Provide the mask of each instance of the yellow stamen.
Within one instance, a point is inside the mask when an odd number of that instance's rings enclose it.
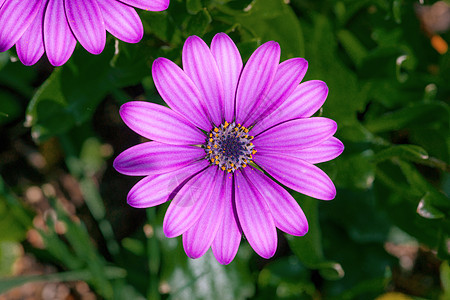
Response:
[[[214,132],[216,132],[216,133],[220,130],[217,128],[218,127],[214,128]]]
[[[213,142],[213,139],[211,138],[208,140],[211,142]]]
[[[215,163],[217,166],[219,163],[219,161],[217,159]]]
[[[224,171],[227,169],[225,168],[227,167],[223,166],[220,168]]]
[[[246,166],[246,164],[242,164],[242,167],[245,168]]]
[[[213,157],[211,160],[212,163],[215,163],[213,162],[215,161]]]

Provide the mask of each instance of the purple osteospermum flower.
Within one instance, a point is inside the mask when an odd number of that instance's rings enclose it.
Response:
[[[15,44],[19,58],[24,65],[34,65],[46,51],[50,64],[57,66],[64,64],[71,56],[78,40],[83,47],[92,54],[100,54],[104,49],[106,37],[106,30],[121,40],[131,43],[137,43],[143,37],[143,28],[140,18],[133,7],[153,11],[159,11],[167,9],[170,0],[0,0],[0,52],[6,51]]]
[[[155,59],[152,71],[156,88],[170,108],[146,102],[135,101],[124,104],[120,110],[121,117],[132,130],[153,141],[143,143],[126,150],[115,159],[114,168],[125,175],[146,176],[130,190],[127,201],[131,206],[140,208],[154,206],[172,200],[165,216],[163,228],[167,237],[183,236],[183,247],[190,258],[199,258],[211,247],[218,261],[223,264],[229,264],[237,254],[242,232],[254,250],[262,257],[269,258],[274,255],[277,245],[276,227],[292,235],[302,236],[308,231],[308,225],[304,213],[291,195],[268,175],[287,187],[312,197],[327,200],[333,199],[336,193],[334,185],[328,176],[313,164],[331,160],[343,152],[343,144],[333,136],[337,127],[335,121],[320,117],[311,117],[323,104],[329,92],[325,82],[314,80],[300,84],[307,70],[307,62],[302,58],[295,58],[279,63],[281,47],[275,42],[268,42],[259,47],[251,56],[244,68],[238,50],[233,42],[226,34],[221,33],[214,36],[210,49],[199,37],[193,36],[187,39],[183,51],[183,70],[165,58]]]

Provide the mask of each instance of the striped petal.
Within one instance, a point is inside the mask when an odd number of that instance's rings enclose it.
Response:
[[[44,38],[45,50],[50,63],[54,66],[61,66],[71,57],[76,45],[76,39],[71,30],[67,20],[65,12],[64,1],[58,0],[49,0],[45,14],[44,21]]]
[[[116,0],[101,0],[97,2],[102,12],[106,30],[119,39],[129,43],[137,43],[142,39],[144,32],[142,22],[135,9]]]
[[[191,123],[174,111],[166,107],[152,103],[141,101],[132,101],[122,105],[119,112],[126,125],[135,132],[149,139],[174,145],[204,144],[206,136]]]
[[[224,119],[230,123],[233,121],[236,89],[243,64],[239,51],[234,43],[229,36],[224,33],[220,33],[215,35],[211,43],[211,51],[214,57],[219,70],[224,92],[223,106],[224,114]]]
[[[32,23],[36,17],[42,4],[42,0],[30,0],[26,1],[20,0],[7,0],[2,6],[0,10],[0,52],[3,52],[9,49],[17,42]]]
[[[280,47],[278,43],[270,41],[258,47],[250,57],[243,70],[238,84],[236,98],[236,122],[247,126],[243,122],[247,117],[262,101],[267,94],[274,78],[278,67],[280,56]]]
[[[269,116],[264,119],[260,122],[256,123],[252,130],[254,136],[268,128],[282,122],[298,118],[306,118],[312,116],[324,103],[328,94],[328,87],[323,81],[315,80],[311,80],[300,84],[290,96],[276,109],[271,112]]]
[[[151,11],[161,11],[166,10],[169,6],[170,0],[120,0],[120,2],[122,2],[131,6],[139,8],[144,10]]]
[[[24,65],[30,66],[36,63],[42,56],[44,52],[43,29],[44,12],[46,7],[47,1],[45,0],[41,4],[39,11],[34,20],[21,37],[18,41],[16,45],[17,53],[20,60]]]
[[[330,138],[336,132],[337,126],[336,122],[330,119],[321,117],[314,117],[316,118],[299,119],[288,121],[277,125],[261,133],[254,138],[253,142],[257,151],[293,151],[314,146]]]
[[[70,27],[76,38],[87,51],[93,54],[99,54],[104,50],[106,39],[106,35],[105,26],[102,14],[98,5],[98,1],[86,0],[64,0],[65,6],[66,14]]]
[[[253,158],[254,161],[278,181],[284,185],[308,196],[323,200],[329,200],[334,199],[336,192],[334,185],[330,178],[319,168],[296,157],[283,153],[261,153],[257,152]]]
[[[119,172],[125,175],[138,176],[143,176],[153,174],[161,174],[177,170],[198,160],[205,156],[205,152],[201,147],[185,146],[181,146],[169,145],[156,142],[147,142],[129,148],[117,156],[113,164],[114,168]]]
[[[194,225],[187,230],[183,235],[183,244],[186,254],[191,258],[198,258],[205,254],[210,247],[221,224],[223,218],[224,208],[225,207],[224,198],[227,188],[231,188],[226,185],[226,178],[228,175],[224,172],[219,171],[217,175],[215,187],[211,195],[211,198],[201,216]]]
[[[262,257],[267,259],[274,255],[277,247],[277,234],[275,225],[269,209],[266,203],[259,192],[251,182],[248,177],[249,175],[245,169],[240,173],[234,173],[235,183],[235,195],[236,211],[244,234],[252,248]]]
[[[180,191],[175,197],[171,203],[165,215],[163,223],[163,228],[164,232],[167,237],[175,237],[181,235],[194,225],[203,213],[209,202],[214,189],[217,184],[215,179],[219,168],[212,168],[210,167],[192,179],[187,184],[182,187]]]
[[[130,191],[127,197],[127,201],[130,206],[137,208],[145,208],[159,205],[169,200],[177,189],[185,183],[185,180],[206,168],[210,164],[205,160],[200,160],[175,171],[162,174],[150,175],[139,181]]]
[[[181,68],[171,61],[165,58],[158,58],[153,62],[152,72],[155,85],[159,93],[164,100],[171,108],[185,117],[198,127],[208,132],[212,128],[211,123],[207,118],[207,114],[202,102],[202,96],[195,85],[192,81]]]
[[[323,162],[329,161],[339,156],[344,150],[344,146],[342,142],[335,137],[331,137],[331,138],[315,146],[299,150],[294,152],[290,152],[290,155],[297,157],[312,164],[315,164]]]
[[[260,105],[253,110],[244,123],[247,124],[253,124],[262,120],[281,105],[292,93],[298,86],[305,75],[307,70],[308,64],[306,60],[302,58],[292,58],[281,63],[278,68],[274,79],[269,91],[262,101]]]
[[[203,40],[196,36],[191,36],[186,41],[183,48],[182,58],[183,64],[183,69],[196,86],[202,95],[203,104],[207,109],[212,122],[218,127],[222,122],[223,110],[223,96],[224,92],[218,69],[218,68],[209,48]]]
[[[225,193],[223,198],[224,206],[224,211],[220,226],[217,231],[213,242],[211,246],[212,251],[218,262],[225,265],[230,263],[236,255],[241,241],[241,231],[237,216],[235,211],[233,195],[233,178],[230,176],[226,176]]]
[[[302,236],[306,234],[308,230],[308,225],[307,220],[301,208],[292,196],[283,188],[268,177],[261,171],[251,167],[249,167],[245,171],[267,204],[273,217],[276,227],[289,234],[297,236]]]

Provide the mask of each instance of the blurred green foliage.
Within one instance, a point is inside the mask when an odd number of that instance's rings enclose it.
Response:
[[[34,67],[25,67],[19,63],[13,50],[0,54],[0,229],[0,294],[27,281],[86,281],[95,294],[107,299],[371,299],[393,290],[416,297],[448,299],[450,294],[449,244],[450,240],[449,112],[450,86],[450,52],[441,55],[433,48],[415,9],[419,1],[405,0],[290,0],[172,0],[168,11],[157,13],[140,11],[146,34],[139,44],[118,43],[109,35],[106,48],[101,55],[93,56],[79,46],[64,67],[53,68],[43,59]],[[347,147],[339,159],[319,165],[331,176],[338,190],[336,200],[324,203],[291,191],[304,210],[310,225],[309,233],[304,237],[280,236],[278,254],[269,261],[259,258],[244,240],[235,260],[228,266],[220,266],[209,252],[199,260],[187,259],[179,239],[166,239],[162,232],[162,219],[167,206],[140,211],[127,208],[126,195],[134,180],[115,173],[111,166],[112,158],[127,147],[137,143],[138,139],[118,118],[118,105],[137,98],[162,103],[151,80],[151,66],[154,59],[162,55],[180,64],[183,42],[194,33],[209,42],[217,32],[227,32],[238,46],[245,61],[262,42],[273,40],[280,42],[283,60],[293,57],[305,57],[310,64],[305,80],[320,79],[328,84],[331,93],[319,114],[336,120],[339,125],[337,135]],[[12,277],[13,262],[25,254],[56,268],[57,273]],[[27,190],[36,186],[43,191],[44,208],[31,202]],[[31,230],[37,231],[42,243],[41,248],[26,234]],[[48,192],[48,183],[62,187],[62,193]],[[62,178],[72,178],[77,192],[71,191]],[[440,34],[444,40],[450,41],[449,31]],[[59,198],[68,198],[69,205],[62,203]],[[37,226],[39,215],[44,224]],[[437,1],[424,1],[429,6]]]

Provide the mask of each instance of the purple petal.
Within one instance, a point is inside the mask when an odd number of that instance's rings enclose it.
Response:
[[[272,126],[285,121],[300,118],[306,118],[312,116],[324,103],[328,94],[328,86],[322,81],[316,80],[312,80],[300,84],[290,96],[275,110],[267,117],[252,128],[252,134],[256,135],[262,131]]]
[[[266,259],[272,257],[275,253],[277,246],[277,234],[275,225],[271,214],[269,208],[261,195],[251,182],[246,169],[241,172],[234,173],[235,183],[235,199],[237,215],[244,234],[252,248],[261,256]]]
[[[280,56],[280,47],[278,43],[270,41],[258,47],[251,56],[245,66],[240,77],[237,89],[235,109],[236,119],[236,123],[242,123],[253,110],[256,107],[260,104],[268,92],[276,73],[278,67]]]
[[[263,153],[257,152],[253,158],[253,160],[278,181],[284,185],[299,192],[312,197],[323,200],[329,200],[334,199],[336,192],[334,185],[330,178],[319,168],[296,157],[283,153]]]
[[[196,36],[191,36],[186,41],[183,48],[182,58],[183,64],[183,69],[194,83],[203,96],[204,101],[204,105],[207,109],[213,123],[218,126],[222,123],[223,109],[223,97],[224,93],[222,83],[220,77],[218,68],[209,48],[203,40]]]
[[[285,61],[280,64],[278,68],[274,79],[269,91],[260,104],[251,114],[245,122],[247,124],[253,124],[263,119],[280,106],[292,93],[298,86],[305,75],[307,70],[308,64],[306,60],[302,58],[294,58]]]
[[[188,257],[195,259],[204,255],[211,245],[222,222],[224,212],[225,202],[224,198],[226,189],[231,188],[231,186],[226,186],[226,178],[228,175],[224,172],[219,171],[217,175],[215,188],[211,195],[211,199],[208,204],[203,213],[196,223],[183,234],[183,243],[184,249]]]
[[[225,120],[231,123],[234,117],[234,110],[236,89],[243,64],[239,51],[234,43],[229,36],[224,33],[220,33],[215,35],[211,43],[211,51],[214,57],[219,70],[224,92],[223,107]]]
[[[0,52],[3,52],[9,49],[17,42],[34,20],[38,13],[42,3],[42,0],[31,0],[27,1],[21,0],[9,0],[3,4],[0,10]]]
[[[127,201],[130,206],[138,208],[144,208],[156,206],[168,201],[171,194],[178,187],[187,179],[207,167],[210,164],[205,160],[201,160],[172,172],[162,174],[150,175],[139,181],[130,191],[127,197]]]
[[[155,85],[162,98],[171,108],[185,117],[198,127],[208,132],[212,127],[210,122],[207,117],[206,111],[202,103],[202,96],[192,81],[181,68],[166,58],[158,58],[153,62],[152,72]]]
[[[218,172],[223,172],[216,168],[210,167],[196,176],[183,186],[180,191],[175,197],[171,203],[165,215],[163,223],[163,229],[166,236],[170,238],[181,235],[194,225],[203,213],[209,202],[216,185],[222,184],[222,181],[216,180]]]
[[[232,197],[233,193],[232,189],[233,187],[233,180],[231,176],[225,176],[225,193],[223,198],[224,204],[224,211],[220,226],[216,233],[214,240],[211,246],[212,251],[218,262],[225,265],[230,263],[235,257],[239,247],[241,239],[241,231],[237,220],[237,216],[233,207],[233,201]]]
[[[153,174],[160,174],[173,171],[199,160],[205,156],[205,151],[199,147],[187,146],[169,145],[156,142],[146,142],[132,147],[119,154],[114,161],[113,165],[116,170],[124,175],[139,176],[143,176]]]
[[[119,39],[129,43],[137,43],[142,39],[144,32],[143,26],[140,18],[135,9],[116,0],[102,0],[97,2],[102,12],[106,30]]]
[[[64,0],[65,6],[66,16],[73,33],[82,46],[89,52],[93,54],[99,54],[104,50],[106,39],[106,35],[105,26],[102,14],[98,5],[98,1],[86,0]]]
[[[45,50],[50,63],[54,66],[61,66],[71,57],[76,45],[76,40],[67,21],[64,6],[64,1],[58,0],[49,0],[45,14],[44,21],[44,38]]]
[[[174,111],[166,107],[152,103],[141,101],[132,101],[121,106],[120,110],[120,114],[127,126],[137,133],[149,139],[174,145],[187,145],[202,144],[205,142],[206,136],[198,129],[183,117]]]
[[[139,8],[144,10],[151,11],[161,11],[166,10],[169,6],[170,0],[120,0],[120,2],[122,2],[131,6]]]
[[[331,138],[319,144],[312,147],[299,150],[294,152],[290,152],[290,155],[297,157],[312,164],[315,164],[323,162],[329,161],[339,156],[344,150],[344,146],[342,142],[335,137],[331,137]]]
[[[21,62],[25,65],[30,66],[36,63],[42,56],[44,52],[43,33],[43,24],[44,14],[46,6],[47,1],[43,1],[39,9],[39,11],[34,20],[21,37],[16,44],[16,48],[18,56]]]
[[[261,133],[254,138],[253,142],[257,151],[263,150],[274,151],[293,151],[314,146],[330,138],[336,132],[337,126],[336,122],[330,119],[321,117],[314,117],[316,118],[301,119],[297,119],[285,122],[275,126]]]
[[[301,208],[292,196],[283,188],[268,177],[262,172],[254,168],[250,167],[244,170],[245,171],[267,204],[273,217],[276,227],[285,232],[292,235],[301,236],[305,235],[308,230],[308,225],[307,220]]]
[[[5,1],[6,0],[0,0],[0,8],[1,8],[3,4]]]

